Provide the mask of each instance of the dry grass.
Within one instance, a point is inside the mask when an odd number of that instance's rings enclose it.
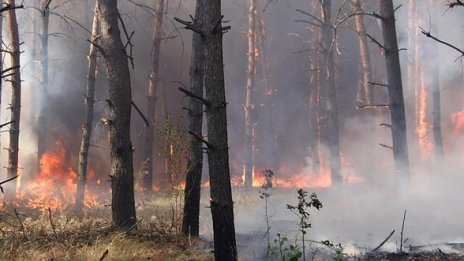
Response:
[[[165,204],[165,208],[154,202],[138,202],[138,218],[143,218],[137,227],[127,232],[119,232],[112,229],[108,219],[111,215],[108,207],[102,207],[89,210],[81,217],[77,217],[70,208],[56,211],[30,209],[16,206],[15,208],[6,206],[0,209],[0,260],[200,260],[215,260],[210,252],[211,247],[210,243],[202,240],[186,238],[178,235],[179,216],[172,216],[172,206]]]

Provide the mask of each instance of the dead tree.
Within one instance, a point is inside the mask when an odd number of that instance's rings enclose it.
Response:
[[[203,14],[206,20],[204,31],[206,44],[205,49],[208,50],[205,55],[205,86],[206,100],[210,102],[206,109],[207,122],[208,128],[208,158],[210,179],[211,209],[213,221],[215,256],[215,260],[237,260],[237,253],[235,237],[234,217],[229,165],[228,142],[226,108],[227,103],[225,95],[224,78],[223,47],[222,45],[223,33],[228,29],[222,26],[221,1],[211,1]]]
[[[13,70],[12,76],[10,80],[11,81],[12,91],[10,108],[11,112],[11,118],[12,124],[10,125],[9,136],[8,161],[8,168],[7,179],[12,178],[18,175],[19,138],[20,126],[21,90],[21,82],[20,59],[20,43],[18,29],[18,25],[16,17],[16,9],[11,9],[6,12],[6,15],[11,42],[11,63]],[[7,0],[5,4],[16,7],[15,0]],[[12,189],[8,196],[14,199],[15,195],[15,189]]]
[[[106,62],[107,74],[109,85],[109,92],[108,107],[109,113],[107,123],[109,130],[109,137],[111,149],[111,162],[112,168],[110,178],[112,193],[112,216],[113,224],[116,228],[123,229],[133,226],[136,222],[136,217],[134,197],[133,150],[130,135],[131,105],[131,88],[130,75],[125,47],[121,39],[118,21],[119,14],[117,6],[117,0],[97,0],[97,13],[100,24],[100,40],[99,45],[96,45]]]
[[[246,89],[245,106],[244,105],[245,113],[245,177],[244,183],[247,190],[252,188],[253,177],[254,157],[254,104],[253,104],[255,72],[256,66],[255,67],[256,37],[256,10],[257,12],[256,0],[249,0],[248,21],[248,32],[247,36],[248,42],[248,61]]]
[[[326,99],[325,108],[327,115],[326,123],[327,141],[328,146],[331,175],[332,182],[335,184],[341,184],[343,181],[340,171],[341,169],[339,129],[335,77],[334,44],[334,34],[331,15],[331,0],[321,0],[321,40],[320,44],[322,49],[320,61],[321,73],[320,82],[321,80],[321,88],[325,93]]]
[[[147,116],[149,119],[149,125],[146,130],[144,142],[144,158],[142,171],[143,173],[143,186],[146,191],[152,191],[154,157],[153,153],[153,149],[155,129],[154,122],[155,116],[156,102],[158,97],[159,85],[159,73],[160,53],[160,49],[162,38],[163,14],[164,12],[164,0],[155,0],[155,10],[156,10],[154,26],[154,36],[153,34],[154,41],[151,60],[151,70],[149,79],[147,101]]]
[[[237,253],[235,237],[234,215],[230,177],[228,145],[226,107],[224,73],[222,34],[231,28],[222,25],[221,0],[201,4],[204,8],[198,10],[197,16],[201,16],[205,19],[203,26],[199,27],[194,23],[176,19],[183,24],[189,29],[199,34],[204,39],[205,57],[204,61],[205,75],[204,80],[205,98],[199,97],[195,97],[206,106],[206,111],[208,135],[208,139],[206,140],[198,136],[197,138],[206,144],[207,148],[210,182],[210,200],[213,223],[214,243],[214,250],[215,260],[237,260]]]
[[[433,125],[434,151],[437,158],[440,161],[443,157],[443,142],[441,122],[441,104],[440,83],[440,79],[439,68],[429,68],[429,72],[432,72],[431,76],[432,80],[431,82],[432,86],[432,97],[433,107],[432,111]],[[437,8],[432,8],[431,11],[432,18],[434,22],[431,26],[431,30],[438,34],[438,27],[437,23],[438,19],[438,13]],[[430,45],[430,56],[439,59],[439,46],[437,41]],[[433,1],[429,0],[429,4],[432,5]],[[438,64],[435,66],[439,66],[439,62]]]
[[[90,140],[92,133],[92,129],[95,94],[95,84],[97,72],[97,55],[98,51],[97,46],[99,42],[99,22],[96,9],[95,8],[92,28],[90,50],[88,56],[89,63],[88,64],[86,95],[84,100],[85,112],[85,121],[82,129],[83,131],[79,154],[78,174],[76,196],[76,200],[75,204],[78,211],[84,208],[85,188],[87,179],[88,163],[88,157],[90,144]]]
[[[40,41],[41,45],[40,54],[41,74],[40,81],[41,86],[40,91],[40,100],[38,120],[38,132],[37,141],[38,151],[37,158],[40,167],[40,161],[43,154],[46,150],[47,145],[47,134],[49,131],[47,128],[47,118],[48,112],[47,108],[48,94],[48,87],[49,81],[48,77],[49,71],[48,45],[49,35],[49,29],[50,7],[52,0],[41,0],[40,5],[41,28],[40,35]]]
[[[373,88],[370,82],[372,82],[372,69],[367,41],[365,25],[364,24],[364,15],[355,15],[355,28],[358,35],[359,49],[360,54],[361,76],[358,86],[357,97],[357,103],[364,104],[374,104],[374,95]],[[359,13],[360,14],[364,12],[361,5],[361,0],[351,0],[352,5],[355,13]]]
[[[190,65],[190,91],[193,96],[190,97],[189,107],[188,109],[189,131],[191,134],[189,138],[188,159],[186,178],[186,184],[184,194],[184,211],[182,225],[182,234],[189,236],[199,236],[199,220],[200,208],[201,186],[202,173],[203,151],[203,142],[196,137],[202,137],[203,109],[203,103],[195,98],[194,96],[203,98],[205,49],[204,48],[205,44],[204,39],[200,34],[194,33],[192,39],[192,53]],[[206,0],[197,0],[195,16],[195,27],[201,28],[205,22],[204,17],[200,15],[205,8]]]
[[[390,101],[389,106],[391,113],[391,124],[393,147],[393,153],[395,164],[395,172],[401,177],[405,177],[409,176],[409,161],[406,128],[406,121],[402,82],[397,36],[396,32],[394,8],[392,0],[380,0],[380,12],[384,42],[382,49],[384,50],[385,54],[388,82],[388,86]]]
[[[265,102],[267,125],[268,131],[271,138],[270,143],[271,143],[270,148],[271,152],[272,170],[278,175],[280,167],[280,159],[279,152],[278,139],[276,129],[275,104],[276,103],[275,99],[277,90],[272,86],[271,81],[270,63],[268,54],[267,49],[268,48],[267,41],[264,18],[257,8],[257,16],[256,14],[257,26],[256,41],[259,45],[262,71],[263,75],[263,81],[265,89]]]

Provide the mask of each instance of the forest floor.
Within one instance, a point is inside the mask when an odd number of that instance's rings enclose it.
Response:
[[[205,240],[191,239],[180,236],[179,229],[179,207],[170,202],[162,204],[152,201],[138,202],[138,221],[137,226],[126,232],[116,232],[111,227],[111,217],[110,208],[106,205],[87,209],[84,214],[77,217],[70,206],[60,206],[60,208],[50,209],[45,206],[41,208],[31,208],[18,203],[14,206],[3,206],[0,210],[0,260],[158,260],[214,260],[211,243]]]

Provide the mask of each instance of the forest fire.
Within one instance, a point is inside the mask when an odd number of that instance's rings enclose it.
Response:
[[[76,187],[77,175],[76,171],[69,165],[66,159],[67,152],[62,141],[58,140],[55,144],[55,148],[51,151],[45,152],[40,161],[40,172],[30,181],[24,187],[20,194],[19,201],[23,199],[27,201],[26,206],[32,209],[39,209],[43,210],[48,209],[55,210],[70,205],[74,205]],[[86,207],[92,207],[96,205],[98,201],[98,197],[90,191],[86,189],[85,200]],[[93,179],[96,173],[90,169],[88,179]]]

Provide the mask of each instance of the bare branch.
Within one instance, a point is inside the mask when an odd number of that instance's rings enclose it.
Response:
[[[369,85],[378,86],[384,87],[388,88],[390,86],[387,84],[372,82],[368,82]]]
[[[146,128],[147,127],[149,126],[149,122],[138,106],[136,105],[134,101],[131,101],[131,103],[132,105],[141,117],[145,123]]]
[[[199,141],[203,143],[209,148],[213,147],[212,146],[209,142],[199,135],[191,131],[188,131],[188,133],[194,137]]]
[[[418,27],[421,29],[421,33],[425,35],[425,36],[434,40],[442,44],[452,48],[453,49],[457,51],[462,55],[460,56],[464,56],[464,50],[461,49],[451,44],[439,39],[431,34],[430,32],[426,31],[421,27]]]
[[[386,50],[386,49],[382,44],[369,34],[366,33],[366,35],[370,40],[378,45],[378,47],[382,49],[382,50]]]
[[[388,149],[393,150],[393,147],[385,144],[379,143],[380,146]]]
[[[368,104],[366,105],[356,105],[356,108],[359,109],[367,109],[384,108],[388,108],[390,107],[389,104]]]

